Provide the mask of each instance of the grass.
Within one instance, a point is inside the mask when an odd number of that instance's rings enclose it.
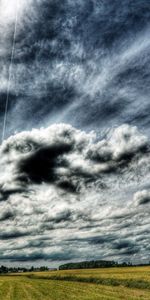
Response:
[[[37,273],[13,274],[5,276],[0,276],[0,300],[73,300],[97,300],[101,299],[110,300],[125,299],[129,300],[140,299],[150,299],[150,267],[132,267],[128,268],[95,269],[91,270],[75,270]]]

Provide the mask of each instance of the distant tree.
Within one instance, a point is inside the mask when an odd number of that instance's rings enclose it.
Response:
[[[0,268],[0,273],[7,273],[8,272],[8,268],[2,265]]]
[[[48,267],[44,266],[41,266],[40,269],[41,273],[43,271],[48,271]]]

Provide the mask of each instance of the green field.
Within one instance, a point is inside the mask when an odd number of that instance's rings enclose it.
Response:
[[[82,270],[61,271],[37,273],[28,273],[17,275],[13,274],[4,276],[0,275],[0,300],[73,300],[80,300],[119,299],[150,299],[150,267],[130,267],[128,268],[116,268],[104,269]]]

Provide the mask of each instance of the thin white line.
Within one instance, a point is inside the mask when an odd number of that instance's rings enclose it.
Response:
[[[7,116],[8,110],[9,99],[10,89],[11,76],[12,70],[12,66],[14,55],[15,49],[16,35],[18,19],[18,0],[16,3],[16,10],[15,23],[14,32],[12,48],[10,64],[9,69],[9,76],[8,81],[7,92],[5,108],[4,119],[3,123],[2,138],[2,142],[4,141],[6,129]]]

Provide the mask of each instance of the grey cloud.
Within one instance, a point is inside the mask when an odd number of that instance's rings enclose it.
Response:
[[[5,221],[11,219],[15,217],[15,215],[12,209],[10,208],[5,208],[7,209],[3,209],[0,214],[0,221]]]
[[[117,240],[118,236],[114,234],[110,235],[111,234],[105,234],[107,235],[92,236],[84,238],[79,238],[77,237],[73,239],[69,239],[68,242],[75,242],[75,243],[77,242],[82,244],[83,243],[89,243],[91,245],[102,245],[106,243],[108,244],[116,240]]]
[[[133,241],[127,240],[120,240],[116,241],[113,245],[113,248],[117,250],[123,250],[121,249],[125,250],[123,249],[129,250],[134,248],[134,244]]]
[[[68,209],[69,210],[65,210],[61,212],[56,213],[54,217],[52,214],[51,216],[46,216],[44,220],[44,222],[52,222],[54,225],[54,223],[57,224],[63,222],[72,221],[72,212]]]
[[[0,238],[1,240],[14,239],[27,236],[31,234],[31,232],[27,230],[26,231],[22,230],[11,229],[13,230],[10,231],[0,232]]]
[[[0,191],[0,201],[4,201],[8,199],[9,197],[10,196],[14,194],[17,194],[22,193],[26,190],[22,188],[13,188],[11,189],[7,188],[6,190],[2,187]],[[21,179],[20,177],[19,179]]]
[[[148,190],[141,190],[143,191],[139,191],[134,194],[134,199],[133,199],[136,205],[146,205],[150,203],[150,191]]]
[[[57,251],[50,254],[46,253],[43,251],[34,251],[34,252],[27,254],[22,253],[18,254],[13,253],[13,254],[8,255],[0,256],[0,260],[6,260],[12,262],[35,262],[44,260],[45,261],[56,261],[54,262],[65,261],[65,260],[67,261],[74,258],[75,256],[73,253],[69,252],[64,252],[66,253],[61,252],[57,252]]]

